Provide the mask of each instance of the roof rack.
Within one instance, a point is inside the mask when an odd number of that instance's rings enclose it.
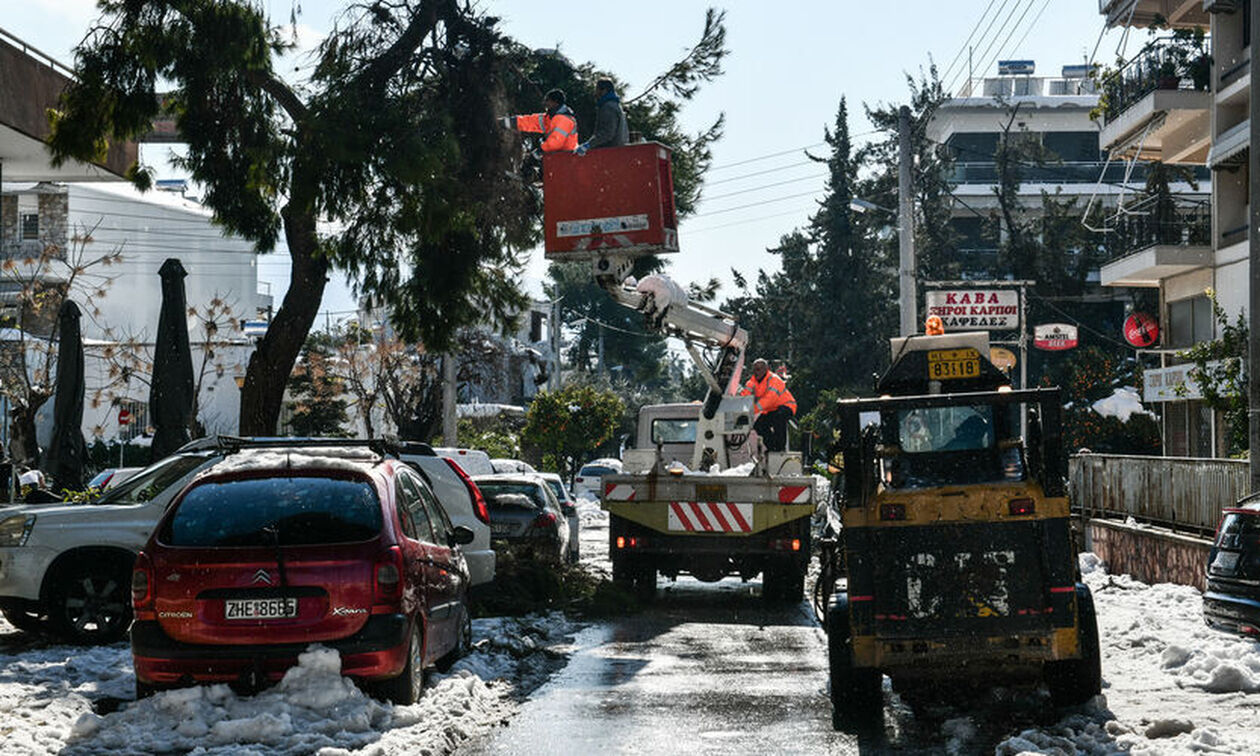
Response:
[[[331,437],[287,437],[255,436],[249,437],[224,434],[219,434],[195,439],[179,448],[176,452],[223,450],[231,452],[247,449],[288,448],[301,446],[336,447],[365,447],[380,455],[396,457],[403,453],[421,456],[437,456],[431,445],[423,442],[380,438],[367,439]]]

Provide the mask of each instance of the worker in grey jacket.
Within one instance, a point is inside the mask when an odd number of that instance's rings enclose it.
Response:
[[[577,153],[582,154],[591,149],[626,145],[630,139],[627,120],[611,80],[601,78],[596,84],[597,106],[594,135],[576,149]]]

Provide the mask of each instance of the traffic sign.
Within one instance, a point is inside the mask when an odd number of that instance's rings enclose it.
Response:
[[[129,424],[131,420],[131,414],[129,410],[125,408],[120,408],[118,414],[118,424],[121,426],[125,426]]]
[[[1124,337],[1127,343],[1134,347],[1141,348],[1150,347],[1158,340],[1159,332],[1158,322],[1149,313],[1135,312],[1128,317],[1124,324]]]

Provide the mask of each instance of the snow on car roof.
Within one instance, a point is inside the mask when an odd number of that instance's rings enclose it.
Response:
[[[242,450],[227,457],[207,470],[203,475],[210,475],[280,469],[311,470],[341,470],[359,472],[369,472],[383,457],[365,448],[345,447],[307,447],[298,449],[272,449]]]

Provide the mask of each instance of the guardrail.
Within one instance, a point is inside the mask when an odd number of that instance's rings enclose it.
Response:
[[[75,71],[50,55],[28,44],[21,39],[4,29],[0,27],[0,38],[12,45],[31,57],[40,59],[45,64],[72,79],[76,77]]]
[[[1208,458],[1154,457],[1087,453],[1074,455],[1069,460],[1069,499],[1073,512],[1089,518],[1126,518],[1209,535],[1215,532],[1223,508],[1236,502],[1248,493],[1250,482],[1249,463],[1245,461]]]

